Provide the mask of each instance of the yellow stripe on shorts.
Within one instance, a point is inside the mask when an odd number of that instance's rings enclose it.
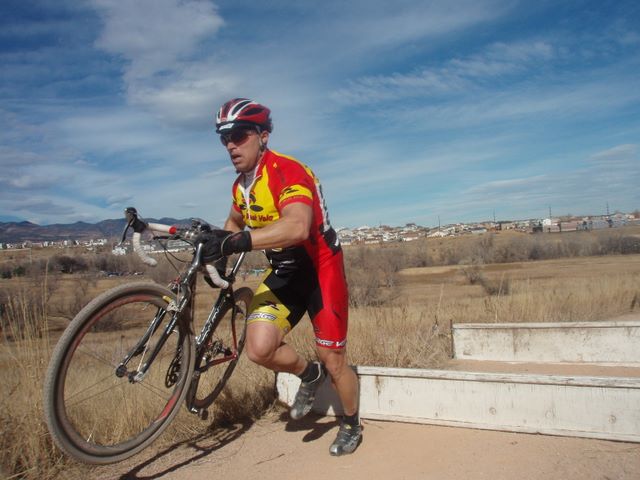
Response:
[[[248,324],[256,322],[269,322],[274,324],[286,335],[291,329],[291,325],[288,319],[291,312],[275,295],[263,282],[255,292],[249,310],[251,313],[247,319]]]

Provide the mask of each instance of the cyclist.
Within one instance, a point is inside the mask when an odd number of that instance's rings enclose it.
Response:
[[[249,99],[235,98],[222,105],[216,116],[216,130],[239,176],[232,186],[232,206],[222,232],[213,233],[205,245],[205,260],[211,261],[233,253],[264,249],[271,267],[255,293],[250,309],[245,348],[250,360],[274,371],[292,373],[299,376],[301,383],[290,412],[294,420],[300,419],[311,410],[316,391],[328,373],[343,405],[344,414],[338,434],[330,449],[331,455],[340,455],[353,452],[361,441],[362,432],[358,411],[358,381],[355,372],[348,366],[346,355],[348,308],[348,294],[341,247],[336,233],[330,224],[320,184],[311,170],[296,159],[272,151],[267,146],[272,127],[270,109]],[[306,360],[284,341],[285,336],[299,321],[306,311],[310,315],[315,335],[315,344],[319,362]]]

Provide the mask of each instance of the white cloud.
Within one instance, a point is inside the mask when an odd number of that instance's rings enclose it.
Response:
[[[539,127],[552,122],[566,122],[570,119],[576,120],[605,118],[613,113],[640,101],[640,92],[632,86],[633,82],[630,78],[603,78],[599,79],[568,84],[563,82],[532,85],[513,85],[468,96],[450,99],[451,101],[420,104],[400,104],[395,111],[382,110],[378,112],[379,117],[392,125],[393,118],[402,118],[407,128],[422,130],[449,130],[453,128],[483,127],[489,124],[509,122],[504,128],[522,128],[522,122],[534,120]]]
[[[97,46],[111,53],[121,55],[131,62],[127,75],[131,79],[149,76],[170,68],[177,59],[190,55],[201,40],[217,32],[223,22],[212,3],[198,0],[93,0],[93,3],[104,16],[104,29],[96,42]]]
[[[133,197],[131,194],[122,193],[124,194],[109,195],[105,199],[109,206],[109,208],[123,207],[129,205]]]
[[[424,38],[440,36],[477,25],[503,15],[510,6],[508,2],[494,1],[465,1],[457,1],[454,7],[449,1],[426,2],[398,1],[391,3],[387,1],[351,2],[347,4],[339,1],[339,9],[331,20],[331,28],[327,29],[327,25],[319,25],[334,36],[344,41],[343,48],[347,51],[365,51],[374,52],[381,48],[387,48]]]
[[[131,104],[139,106],[148,111],[152,112],[166,124],[190,128],[204,129],[213,125],[214,111],[215,106],[234,95],[242,81],[228,69],[215,65],[211,62],[206,61],[198,64],[181,63],[172,65],[173,72],[156,79],[129,83],[128,97]]]
[[[30,195],[28,199],[23,199],[17,198],[13,200],[12,204],[14,211],[19,212],[31,219],[35,219],[51,217],[55,217],[64,219],[71,218],[77,218],[78,212],[66,202],[58,202],[62,199],[53,198],[50,196],[38,196]]]
[[[277,29],[279,37],[274,37],[272,29],[239,20],[228,28],[249,29],[244,36],[252,45],[250,49],[232,40],[220,41],[218,51],[204,51],[200,48],[204,39],[210,41],[226,23],[212,4],[194,1],[163,0],[158,2],[151,0],[142,1],[92,0],[104,15],[105,27],[96,44],[108,52],[121,55],[128,60],[124,78],[128,102],[155,114],[166,124],[192,128],[210,124],[214,108],[232,96],[240,95],[278,101],[280,108],[292,102],[298,110],[313,110],[304,106],[314,95],[322,101],[313,91],[326,88],[323,83],[335,67],[358,64],[366,59],[380,59],[380,49],[391,49],[402,43],[426,37],[434,37],[494,19],[505,12],[504,1],[463,1],[453,10],[448,2],[423,2],[402,1],[393,3],[377,1],[346,3],[330,2],[321,6],[296,5],[303,15],[306,10],[307,21]],[[414,78],[397,78],[398,88],[404,83],[416,83]],[[304,121],[307,116],[299,114],[297,120]]]
[[[235,173],[235,168],[231,165],[230,165],[205,173],[204,176],[208,178],[213,177],[215,177],[223,175],[229,175]]]
[[[634,144],[622,144],[597,153],[592,156],[590,160],[590,163],[597,167],[612,167],[612,166],[629,168],[637,172],[640,171],[640,160],[638,157],[638,145]]]
[[[182,208],[189,209],[195,209],[200,207],[200,205],[196,203],[190,202],[186,202],[180,205]]]
[[[32,151],[27,151],[23,149],[12,146],[0,146],[0,164],[5,172],[2,173],[13,175],[18,168],[23,168],[28,166],[41,164],[46,162],[47,160],[46,156]]]
[[[216,154],[221,157],[223,151],[211,127],[208,131],[202,129],[192,132],[175,129],[161,123],[154,115],[129,106],[115,108],[87,109],[76,109],[66,118],[58,120],[52,128],[59,140],[79,151],[86,152],[82,162],[77,164],[104,170],[108,169],[118,172],[124,170],[126,174],[134,175],[142,173],[148,174],[158,169],[174,167],[179,164],[183,168],[198,169],[199,165],[215,162]],[[170,170],[165,170],[164,175],[170,175]]]
[[[14,176],[6,180],[9,186],[19,189],[38,189],[50,187],[58,183],[61,179],[56,177],[34,174],[21,174],[23,175]],[[0,185],[3,181],[0,177]]]
[[[583,158],[576,167],[566,171],[531,175],[522,177],[491,180],[474,184],[460,193],[458,199],[459,205],[469,205],[486,209],[507,207],[514,212],[532,212],[536,205],[541,217],[546,205],[567,209],[561,213],[590,214],[598,213],[606,202],[625,208],[632,208],[633,203],[640,201],[640,195],[636,187],[640,179],[640,163],[637,155],[638,145],[619,145]]]
[[[104,28],[95,45],[110,53],[121,56],[127,60],[123,78],[129,103],[154,113],[167,124],[191,126],[203,124],[211,110],[211,104],[232,89],[228,86],[236,81],[212,62],[216,52],[202,52],[201,43],[215,35],[224,23],[214,4],[200,0],[92,0],[104,19]]]
[[[493,80],[497,77],[504,77],[523,73],[551,60],[556,55],[554,47],[547,42],[540,40],[529,42],[517,42],[512,44],[500,43],[491,44],[481,52],[466,57],[450,59],[440,66],[429,67],[410,73],[401,73],[364,77],[349,82],[348,86],[332,92],[331,96],[334,100],[348,105],[377,102],[418,96],[425,97],[444,95],[466,95],[482,86],[484,82]]]

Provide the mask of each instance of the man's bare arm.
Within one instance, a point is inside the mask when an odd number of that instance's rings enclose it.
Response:
[[[281,217],[273,223],[262,228],[251,231],[251,236],[253,249],[257,250],[273,248],[282,248],[298,244],[306,240],[309,236],[313,218],[312,206],[300,202],[296,202],[285,206],[281,212]]]

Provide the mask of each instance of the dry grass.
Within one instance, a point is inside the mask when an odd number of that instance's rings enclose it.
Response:
[[[43,415],[42,398],[42,385],[51,350],[46,332],[47,326],[46,305],[41,300],[39,308],[32,308],[33,296],[22,290],[17,293],[8,305],[4,315],[14,320],[10,322],[3,322],[3,343],[0,352],[0,368],[4,374],[0,385],[0,424],[2,432],[0,439],[0,452],[1,457],[0,472],[26,478],[45,478],[54,475],[65,460],[55,448],[46,428]],[[35,292],[45,296],[45,291]],[[9,343],[8,337],[15,339]]]
[[[640,269],[640,255],[585,257],[568,259],[488,265],[415,268],[401,272],[400,279],[401,298],[408,298],[411,303],[427,310],[438,304],[441,311],[446,311],[446,323],[526,321],[553,321],[596,320],[614,317],[638,308]],[[487,283],[493,286],[491,293],[487,290]],[[484,284],[478,280],[473,277],[484,278]]]
[[[354,364],[418,368],[438,367],[451,353],[450,327],[452,323],[475,322],[596,320],[609,318],[640,309],[640,255],[609,255],[597,257],[576,257],[565,259],[493,264],[473,263],[417,268],[386,268],[379,264],[382,282],[369,284],[365,293],[385,300],[377,304],[350,309],[349,361]],[[45,428],[42,410],[42,381],[53,343],[75,310],[99,292],[130,278],[94,279],[72,275],[38,279],[22,278],[1,281],[0,286],[8,303],[2,318],[3,342],[0,348],[0,364],[4,381],[0,384],[1,474],[18,478],[64,478],[73,469],[87,470],[74,464],[55,449]],[[203,422],[183,410],[155,446],[160,448],[204,433],[218,426],[258,417],[273,401],[274,374],[252,364],[243,355],[226,389],[214,406],[210,422]],[[289,342],[307,357],[314,357],[311,323],[304,319],[288,338]],[[201,319],[217,292],[202,284],[196,312]],[[443,240],[443,245],[430,247],[430,258],[465,253]],[[261,278],[247,276],[245,284],[254,288]],[[497,248],[502,241],[494,240],[492,248]]]

